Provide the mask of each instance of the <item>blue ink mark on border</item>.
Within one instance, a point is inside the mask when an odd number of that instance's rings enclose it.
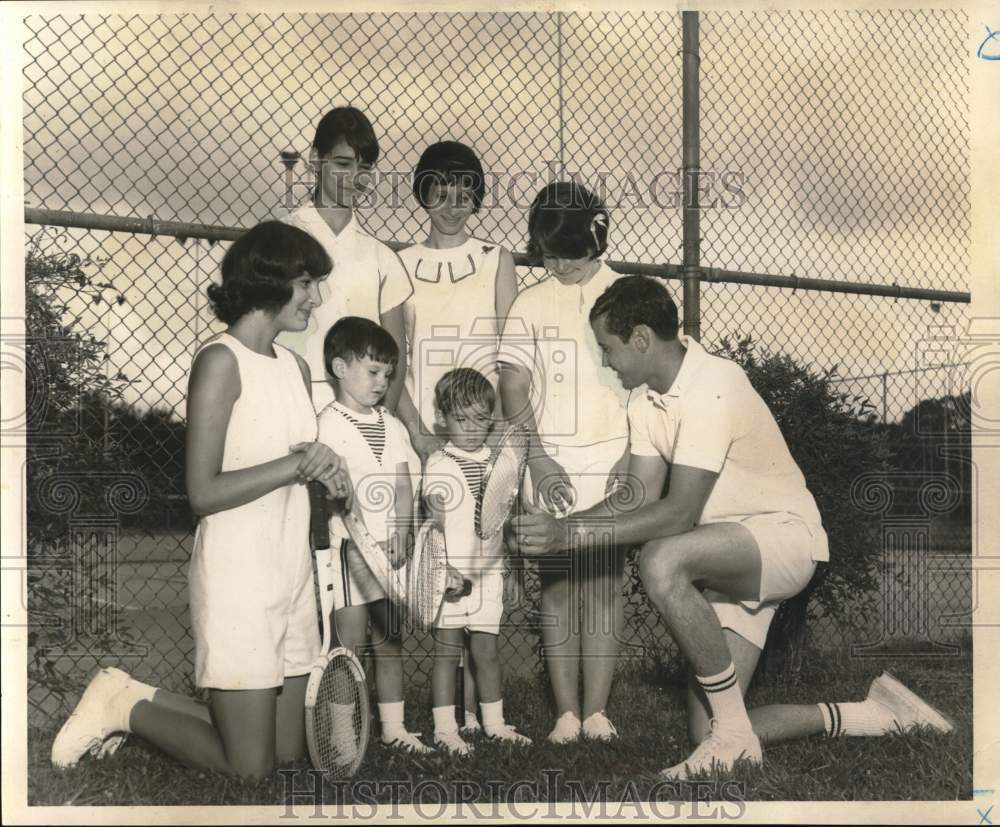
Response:
[[[975,796],[986,795],[994,793],[996,789],[973,789],[973,795]]]
[[[994,54],[983,54],[984,47],[993,40],[997,40],[1000,45],[1000,29],[993,31],[986,25],[987,36],[980,45],[977,51],[977,58],[990,61],[1000,61],[1000,53]]]

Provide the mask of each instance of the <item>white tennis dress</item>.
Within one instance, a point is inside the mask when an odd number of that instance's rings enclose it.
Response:
[[[195,643],[195,677],[197,686],[221,689],[263,689],[282,685],[285,677],[307,673],[320,648],[309,541],[309,499],[305,485],[291,484],[276,489],[248,503],[203,517],[199,522],[189,569],[189,592],[192,627]],[[275,343],[275,357],[258,354],[227,333],[221,333],[200,348],[226,346],[237,360],[241,392],[233,407],[225,439],[222,472],[243,469],[286,456],[293,444],[317,439],[316,416],[293,352]]]
[[[419,243],[398,253],[413,285],[413,294],[403,308],[409,354],[407,366],[406,386],[427,433],[434,433],[434,389],[437,382],[447,371],[460,367],[470,367],[480,371],[496,388],[497,382],[496,358],[498,331],[496,313],[496,283],[501,247],[472,237],[458,247],[438,250]]]

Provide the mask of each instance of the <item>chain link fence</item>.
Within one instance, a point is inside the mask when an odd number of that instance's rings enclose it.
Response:
[[[104,345],[102,394],[67,382],[75,418],[67,436],[44,417],[29,427],[29,478],[65,472],[78,445],[87,444],[89,459],[145,481],[125,510],[64,503],[57,541],[42,532],[47,515],[29,506],[29,610],[32,620],[30,696],[36,710],[51,716],[96,662],[123,661],[137,676],[174,689],[189,690],[194,650],[188,629],[185,573],[194,535],[183,486],[184,392],[197,345],[222,328],[208,311],[205,291],[235,230],[286,212],[309,197],[311,180],[304,158],[317,121],[334,104],[359,106],[374,122],[382,150],[374,193],[358,210],[363,225],[380,239],[408,244],[423,237],[424,217],[409,191],[408,177],[424,146],[441,139],[461,140],[476,148],[490,174],[486,203],[472,231],[516,251],[524,249],[527,207],[539,188],[553,178],[575,176],[603,195],[612,212],[610,259],[635,265],[677,265],[681,248],[681,16],[677,14],[494,14],[31,16],[24,18],[24,164],[29,256],[50,268],[28,291],[54,308],[43,328],[28,331],[41,345],[40,375],[49,394],[59,384],[52,340],[73,340],[82,330]],[[922,403],[947,398],[958,411],[967,388],[959,357],[924,345],[963,331],[969,228],[968,147],[963,12],[921,11],[701,13],[702,267],[877,287],[925,288],[954,294],[928,299],[771,287],[719,278],[701,284],[701,331],[708,348],[748,337],[762,350],[785,354],[813,371],[835,370],[830,381],[873,411],[875,427],[908,424]],[[938,507],[937,523],[917,514],[900,521],[886,510],[879,519],[929,552],[917,603],[906,566],[883,565],[881,591],[855,598],[874,607],[864,630],[820,618],[810,629],[816,646],[882,652],[887,617],[923,611],[914,628],[895,621],[888,638],[955,637],[961,629],[926,628],[927,619],[970,612],[968,543],[937,527],[957,509]],[[628,565],[625,658],[666,659],[673,650],[669,635],[641,592],[633,558]],[[512,609],[503,634],[509,669],[537,669],[537,578],[529,571],[527,602]],[[939,439],[910,434],[932,458],[910,469],[916,481],[940,472]],[[413,634],[408,641],[418,681],[429,676],[429,639]],[[65,600],[84,589],[92,611],[76,618]],[[133,219],[134,232],[108,228],[108,215]],[[518,267],[522,287],[543,277],[540,268]],[[967,433],[959,410],[943,432]],[[216,230],[169,228],[165,222],[210,225]]]

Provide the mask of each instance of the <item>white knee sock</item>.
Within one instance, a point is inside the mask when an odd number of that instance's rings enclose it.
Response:
[[[712,716],[723,729],[746,731],[752,728],[745,706],[740,686],[737,678],[734,664],[731,662],[727,668],[718,674],[709,676],[696,676],[696,680],[705,694],[710,705]]]
[[[891,713],[882,705],[874,701],[868,700],[862,702],[846,703],[818,703],[824,722],[825,732],[828,737],[851,736],[879,736],[887,734],[891,730],[894,719]]]

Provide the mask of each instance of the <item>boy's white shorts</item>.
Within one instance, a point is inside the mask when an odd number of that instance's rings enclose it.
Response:
[[[795,596],[808,584],[816,568],[813,551],[823,534],[823,528],[811,526],[791,514],[774,513],[752,516],[740,521],[752,534],[759,550],[761,559],[760,599],[756,601],[739,601],[719,592],[706,589],[704,594],[716,613],[723,628],[729,628],[758,648],[763,649],[770,624],[781,601]]]
[[[333,588],[334,608],[338,610],[348,607],[363,605],[385,599],[387,595],[381,584],[365,561],[354,542],[347,538],[339,539],[331,538],[332,544],[333,564],[331,568]]]
[[[469,594],[454,601],[444,600],[435,628],[448,629],[466,629],[472,632],[483,632],[498,635],[503,611],[504,578],[500,571],[487,573],[472,579],[472,587]]]

